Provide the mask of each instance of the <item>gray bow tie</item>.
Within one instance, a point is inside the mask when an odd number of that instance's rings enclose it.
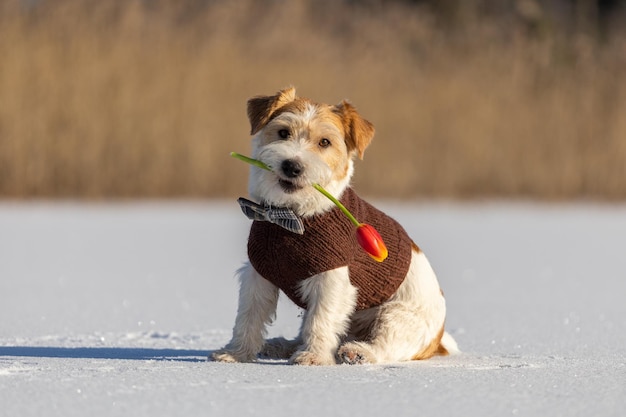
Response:
[[[292,232],[302,235],[305,229],[302,221],[291,209],[285,208],[277,208],[265,205],[261,205],[244,198],[238,198],[238,202],[243,212],[249,219],[259,221],[268,221],[284,228]]]

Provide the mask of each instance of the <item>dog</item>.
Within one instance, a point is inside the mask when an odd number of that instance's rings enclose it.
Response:
[[[336,105],[322,104],[297,96],[294,88],[290,87],[270,96],[256,96],[247,101],[247,112],[251,127],[253,157],[272,167],[270,171],[252,166],[248,186],[250,196],[267,207],[286,208],[303,221],[304,231],[300,234],[275,224],[258,220],[253,222],[248,243],[249,260],[238,272],[240,281],[239,304],[231,341],[223,348],[213,352],[209,359],[224,362],[252,362],[259,358],[286,359],[292,364],[305,365],[362,364],[386,363],[424,359],[458,352],[457,343],[444,329],[446,303],[435,274],[423,252],[412,241],[398,223],[359,198],[350,186],[356,157],[362,158],[374,135],[374,126],[360,115],[352,104],[344,100]],[[316,182],[336,197],[361,221],[372,224],[379,231],[389,250],[389,258],[379,263],[369,257],[356,243],[355,227],[330,200],[313,187]],[[305,310],[299,334],[294,340],[279,338],[265,340],[266,328],[274,319],[280,290]]]

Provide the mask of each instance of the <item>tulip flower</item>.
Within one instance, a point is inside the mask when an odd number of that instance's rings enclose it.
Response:
[[[368,224],[360,224],[357,228],[357,240],[360,245],[372,258],[378,262],[382,262],[388,257],[388,251],[381,236],[374,227]]]
[[[320,184],[313,184],[313,187],[333,202],[348,218],[356,227],[357,241],[362,248],[376,261],[381,262],[385,260],[388,255],[388,251],[381,236],[374,227],[368,224],[360,223],[345,206],[327,191]]]
[[[344,205],[320,185],[316,183],[311,185],[335,204],[348,218],[357,228],[356,231],[357,242],[372,258],[378,262],[382,262],[388,257],[388,251],[381,236],[374,227],[368,224],[360,223]],[[269,166],[261,161],[239,154],[235,152],[230,152],[231,156],[258,167],[269,171],[273,170]]]

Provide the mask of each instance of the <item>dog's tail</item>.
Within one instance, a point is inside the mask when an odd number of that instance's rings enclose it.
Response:
[[[454,339],[448,332],[444,332],[441,338],[437,354],[442,355],[452,355],[459,354],[460,350],[458,347],[457,343]]]

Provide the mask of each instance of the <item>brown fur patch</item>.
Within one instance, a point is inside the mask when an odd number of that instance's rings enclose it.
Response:
[[[439,346],[437,350],[436,355],[441,356],[448,356],[449,354],[448,350],[441,344],[439,344]]]
[[[348,162],[349,152],[345,137],[342,121],[336,114],[331,111],[329,106],[315,105],[316,109],[316,114],[309,126],[309,140],[312,145],[312,150],[320,155],[320,156],[333,171],[335,179],[345,178],[348,173]],[[331,145],[325,149],[318,146],[319,142],[325,138],[331,140]]]
[[[272,116],[277,110],[296,99],[295,88],[291,87],[280,91],[276,94],[272,96],[257,96],[248,100],[247,105],[247,112],[251,127],[251,134],[255,134],[265,126],[270,121]]]
[[[354,106],[348,102],[344,100],[334,108],[334,112],[340,116],[344,126],[345,138],[349,152],[355,151],[362,160],[365,151],[374,137],[375,129],[372,123],[361,117]]]
[[[441,344],[441,340],[445,331],[443,325],[438,334],[425,349],[415,355],[410,359],[415,360],[421,360],[428,359],[436,355],[446,356],[450,353]]]
[[[285,113],[301,114],[305,111],[307,107],[315,104],[306,98],[296,97],[293,101],[286,103],[277,109],[268,116],[268,122],[272,120],[282,114]]]

